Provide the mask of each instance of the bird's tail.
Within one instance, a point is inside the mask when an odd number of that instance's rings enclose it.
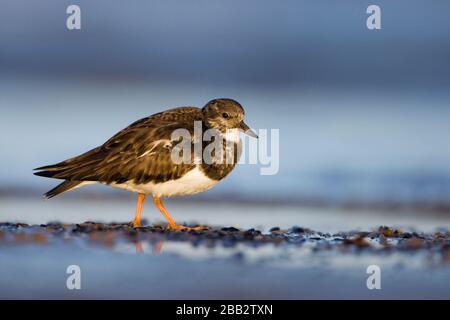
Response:
[[[92,174],[93,170],[105,157],[106,151],[101,147],[97,147],[83,154],[66,160],[56,164],[41,167],[33,169],[39,172],[34,172],[35,175],[45,177],[66,180],[53,189],[43,195],[48,199],[67,191],[72,190],[83,185],[94,183],[97,181],[96,177]]]
[[[106,152],[101,147],[97,147],[81,155],[66,160],[56,164],[40,167],[32,170],[39,171],[34,173],[35,175],[44,177],[60,179],[64,180],[77,181],[91,180],[95,181],[97,179],[86,179],[88,178],[92,178],[92,169],[102,161],[105,157]]]
[[[65,179],[70,180],[71,177],[65,175],[66,172],[72,169],[78,165],[79,166],[83,164],[73,163],[72,163],[71,159],[64,161],[57,164],[44,166],[38,168],[32,169],[39,172],[34,172],[33,174],[38,176],[50,178]],[[62,175],[64,176],[59,176]]]
[[[46,193],[44,195],[45,198],[49,199],[54,197],[62,193],[76,188],[80,186],[83,182],[81,181],[65,181],[60,184]]]

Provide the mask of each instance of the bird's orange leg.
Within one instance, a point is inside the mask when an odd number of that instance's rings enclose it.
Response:
[[[141,227],[140,220],[142,208],[143,204],[145,200],[145,194],[139,193],[137,196],[137,200],[135,217],[132,223],[134,228]]]
[[[208,228],[203,226],[193,227],[193,228],[180,225],[178,225],[175,221],[170,215],[165,208],[160,198],[155,196],[153,196],[153,201],[155,205],[167,220],[169,224],[169,229],[174,230],[194,230],[198,231],[199,230],[204,230]]]

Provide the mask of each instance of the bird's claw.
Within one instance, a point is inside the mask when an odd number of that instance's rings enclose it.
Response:
[[[131,227],[136,228],[140,228],[141,226],[140,222],[134,221],[135,220],[131,221],[127,224]]]

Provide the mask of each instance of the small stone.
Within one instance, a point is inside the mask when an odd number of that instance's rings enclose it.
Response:
[[[347,245],[354,245],[358,247],[369,247],[371,246],[369,242],[363,237],[357,236],[357,237],[349,239],[344,240],[344,242],[343,243]]]
[[[220,229],[223,231],[230,232],[237,232],[240,230],[234,227],[224,227]]]

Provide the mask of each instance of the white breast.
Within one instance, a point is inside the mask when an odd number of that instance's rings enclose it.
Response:
[[[171,180],[161,183],[157,183],[135,184],[134,182],[130,181],[120,184],[111,184],[112,187],[139,193],[150,194],[159,197],[163,197],[187,195],[198,193],[204,191],[213,187],[219,181],[208,178],[197,166],[196,168],[190,171],[180,178],[176,180]]]
[[[240,140],[240,131],[237,129],[228,129],[224,135],[223,133],[223,136],[226,141],[227,142],[238,143]]]

